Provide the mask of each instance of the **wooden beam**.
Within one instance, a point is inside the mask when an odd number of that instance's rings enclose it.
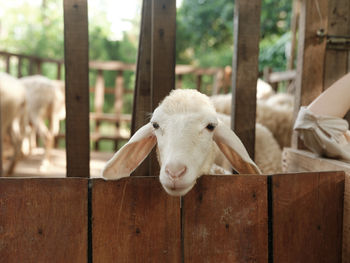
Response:
[[[258,74],[258,59],[259,51],[261,0],[254,0],[250,1],[242,0],[235,1],[234,20],[234,48],[232,78],[232,118],[231,127],[242,141],[251,157],[254,158],[255,131],[256,97],[256,90]]]
[[[93,263],[115,262],[116,258],[118,262],[181,262],[181,240],[180,199],[169,196],[162,188],[158,178],[149,176],[150,177],[130,177],[115,181],[106,181],[98,179],[92,181],[92,208],[93,226],[92,231]]]
[[[268,227],[267,176],[249,176],[245,175],[229,176],[215,176],[211,175],[200,178],[193,190],[184,197],[182,208],[184,262],[203,262],[203,258],[207,262],[268,262]]]
[[[0,178],[0,227],[1,231],[0,240],[0,262],[75,262],[80,263],[87,262],[88,226],[87,214],[88,206],[87,194],[88,186],[88,181],[85,179],[70,178],[58,179],[27,179],[23,178],[19,179],[10,178],[12,179]]]
[[[68,177],[89,177],[89,162],[90,158],[89,137],[89,105],[88,50],[88,27],[87,4],[87,0],[64,0],[64,26],[65,48],[66,91],[66,126],[67,174]]]
[[[326,50],[326,39],[317,36],[317,31],[322,30],[325,32],[327,28],[328,0],[320,0],[316,1],[310,0],[301,1],[301,6],[299,26],[297,69],[298,73],[296,79],[294,117],[295,119],[301,106],[309,105],[323,90],[324,69],[324,65]],[[298,139],[298,135],[295,131],[293,134],[292,143],[293,148],[298,148],[302,146]]]

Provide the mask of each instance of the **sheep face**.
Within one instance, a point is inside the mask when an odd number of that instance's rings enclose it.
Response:
[[[193,90],[176,90],[171,92],[157,108],[153,113],[151,121],[139,129],[132,137],[107,163],[102,172],[103,177],[109,179],[116,179],[128,176],[147,156],[156,144],[158,149],[158,158],[160,165],[160,182],[168,194],[175,196],[185,195],[195,185],[197,178],[204,174],[208,174],[214,162],[216,155],[216,144],[234,168],[241,173],[260,173],[258,168],[250,158],[243,145],[236,135],[217,118],[217,114],[209,98],[205,95]]]
[[[200,113],[166,114],[160,109],[154,112],[151,122],[157,140],[158,150],[158,158],[160,165],[160,181],[163,187],[169,195],[178,196],[186,194],[195,184],[197,178],[204,174],[208,174],[215,158],[215,144],[213,140],[214,131],[218,123],[216,116],[212,112]]]

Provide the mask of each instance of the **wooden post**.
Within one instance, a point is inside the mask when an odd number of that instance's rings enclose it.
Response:
[[[134,93],[133,109],[131,129],[131,134],[133,134],[140,128],[148,122],[147,115],[152,112],[151,105],[151,43],[152,13],[152,0],[143,0],[141,24],[138,53]],[[135,176],[145,176],[149,175],[149,168],[150,162],[148,157],[135,171],[132,175]]]
[[[326,49],[326,39],[317,37],[317,31],[321,30],[326,31],[327,27],[328,1],[324,0],[313,1],[309,0],[301,1],[300,19],[299,22],[299,36],[297,65],[298,73],[296,77],[294,116],[296,116],[301,106],[307,105],[313,101],[323,90],[324,68],[324,61]],[[292,147],[297,148],[301,146],[296,132],[293,132]]]
[[[18,62],[17,69],[18,67],[17,77],[20,78],[22,77],[22,63],[23,61],[21,56],[18,57]]]
[[[176,23],[176,1],[172,0],[153,0],[152,7],[152,29],[151,33],[152,37],[151,56],[151,99],[152,111],[156,108],[163,98],[168,95],[171,90],[175,88],[175,45]],[[159,166],[155,154],[152,154],[151,161],[151,169],[150,174],[155,175],[159,173]]]
[[[97,75],[95,88],[94,109],[96,113],[101,114],[103,111],[104,96],[105,88],[105,84],[102,70],[98,70]],[[97,134],[99,134],[99,130],[100,122],[99,118],[96,118],[95,123],[95,130]],[[95,142],[94,149],[97,150],[99,149],[99,138],[97,137]]]
[[[67,160],[67,177],[89,177],[89,161],[90,157],[89,140],[89,105],[88,50],[88,28],[87,5],[87,0],[64,0],[64,25],[65,47],[66,90],[66,138]]]
[[[6,65],[6,72],[9,73],[10,73],[10,60],[11,56],[9,55],[7,55],[6,58],[6,63],[5,61]]]
[[[199,73],[196,77],[196,89],[199,91],[201,91],[202,81],[202,75],[200,74]]]
[[[258,60],[259,50],[260,28],[260,22],[261,0],[253,0],[249,1],[243,0],[238,0],[235,2],[234,19],[234,47],[232,79],[232,118],[231,127],[242,141],[251,157],[254,158],[255,132],[256,98],[256,90],[258,74]]]
[[[117,73],[117,75],[115,81],[115,96],[114,111],[116,115],[117,119],[116,126],[116,130],[117,134],[120,134],[121,114],[122,116],[123,103],[124,83],[123,71],[121,70],[120,69]],[[114,149],[117,150],[118,148],[118,140],[117,138],[114,142]]]
[[[57,64],[57,78],[56,76],[57,80],[59,80],[61,79],[61,69],[62,65],[59,61]]]
[[[38,75],[42,74],[42,64],[41,60],[37,60],[36,63],[36,74],[40,74]]]
[[[176,87],[177,89],[181,89],[182,87],[183,80],[183,76],[184,75],[181,74],[177,75],[177,83]]]

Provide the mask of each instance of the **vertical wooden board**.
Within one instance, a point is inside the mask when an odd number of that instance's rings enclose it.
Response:
[[[181,262],[180,223],[180,200],[166,194],[162,188],[157,177],[131,177],[115,181],[93,180],[92,195],[92,212],[93,218],[92,247],[93,263],[124,262]]]
[[[256,90],[258,74],[259,38],[260,40],[260,22],[261,0],[246,1],[244,0],[235,1],[234,22],[234,49],[232,73],[233,74],[232,95],[232,128],[242,141],[251,157],[254,158],[255,130],[256,100]]]
[[[152,110],[155,109],[163,98],[168,95],[171,90],[175,88],[175,46],[176,24],[176,1],[172,0],[152,0],[152,46],[151,50],[152,54],[151,82],[152,90],[151,88],[152,100]]]
[[[12,263],[10,262],[62,262],[83,263],[87,262],[87,207],[87,180],[83,179],[0,179],[0,262]]]
[[[64,25],[65,57],[66,87],[66,137],[67,159],[67,177],[89,177],[89,161],[90,157],[89,138],[89,95],[88,62],[88,28],[87,5],[87,0],[64,0]]]
[[[301,6],[299,22],[297,67],[295,98],[294,117],[295,119],[301,106],[309,105],[323,90],[324,70],[324,66],[326,50],[326,39],[317,37],[317,31],[321,29],[326,31],[328,23],[327,24],[328,12],[328,0],[319,0],[315,1],[310,0],[301,1]],[[298,139],[298,134],[294,131],[292,139],[292,144],[293,148],[301,148],[301,143]]]
[[[328,27],[327,34],[334,36],[350,36],[350,25],[349,21],[350,13],[350,4],[349,0],[338,0],[336,1],[329,1],[328,20]],[[329,50],[329,48],[326,52],[325,66],[325,70],[324,89],[328,88],[332,84],[337,80],[348,72],[348,50]]]
[[[197,181],[198,182],[194,189],[185,196],[183,202],[183,216],[184,262],[268,262],[268,225],[267,180],[267,176],[205,176]]]
[[[342,240],[343,201],[344,189],[344,172],[320,172],[318,173],[306,173],[294,174],[274,175],[272,179],[273,225],[273,258],[274,262],[292,263],[299,262],[317,263],[324,262],[341,262]]]
[[[152,0],[143,0],[141,24],[138,52],[136,71],[133,107],[131,130],[132,135],[140,128],[148,122],[148,115],[152,112],[151,103],[151,48],[152,10]],[[150,159],[149,157],[131,174],[134,176],[145,176],[149,175]]]
[[[176,1],[172,0],[152,0],[152,28],[151,35],[152,33],[151,52],[151,106],[152,111],[156,108],[163,99],[163,98],[167,96],[171,90],[175,88],[175,52],[176,20]],[[159,167],[155,151],[153,150],[150,156],[150,174],[154,175],[159,174]]]

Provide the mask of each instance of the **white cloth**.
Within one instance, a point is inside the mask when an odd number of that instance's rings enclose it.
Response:
[[[309,148],[312,151],[322,156],[341,159],[348,161],[350,161],[350,144],[345,137],[345,133],[348,132],[349,126],[348,122],[345,120],[340,118],[329,116],[323,116],[315,114],[305,107],[301,107],[294,125],[294,129],[298,131],[300,137],[304,142],[305,146]]]

